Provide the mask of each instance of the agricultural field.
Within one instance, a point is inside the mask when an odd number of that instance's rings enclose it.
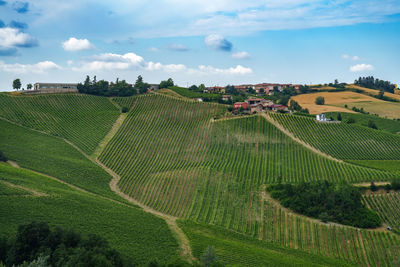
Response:
[[[190,240],[194,255],[199,258],[211,243],[216,248],[216,255],[220,263],[228,265],[259,266],[355,266],[344,261],[304,252],[299,250],[284,248],[272,243],[259,240],[219,227],[203,224],[199,224],[189,221],[180,221],[179,225],[184,231]]]
[[[394,173],[400,174],[400,160],[348,160],[348,162],[358,165],[381,170],[388,171]]]
[[[304,108],[308,108],[311,114],[316,114],[330,112],[341,112],[356,113],[350,109],[354,107],[361,109],[362,108],[371,114],[377,114],[381,117],[385,118],[394,119],[400,118],[400,103],[386,101],[362,94],[349,91],[345,91],[341,92],[322,92],[298,95],[291,98],[299,103]],[[325,97],[325,105],[315,105],[315,99],[320,96]],[[345,107],[346,104],[348,108]]]
[[[377,212],[386,225],[391,227],[395,233],[400,234],[400,192],[391,192],[389,193],[381,193],[364,195],[363,198],[364,203],[373,210]]]
[[[298,138],[311,145],[319,150],[332,156],[344,160],[398,160],[400,157],[400,136],[356,125],[344,123],[321,123],[312,118],[298,116],[294,116],[282,114],[270,114],[273,118],[287,129]]]
[[[12,167],[4,163],[0,163],[0,236],[15,234],[19,225],[29,223],[34,220],[47,222],[52,226],[58,226],[68,229],[72,228],[76,231],[83,234],[95,233],[105,238],[110,244],[114,248],[137,264],[143,265],[153,259],[166,262],[178,257],[178,244],[169,229],[165,221],[132,206],[119,204],[87,193],[78,191],[51,179],[25,170]]]
[[[350,118],[353,118],[355,122],[354,123],[355,125],[359,125],[363,126],[368,127],[368,123],[369,121],[373,121],[379,130],[381,130],[389,132],[395,134],[400,134],[400,121],[391,119],[387,119],[372,115],[357,113],[356,114],[352,113],[348,113],[342,112],[344,113],[340,113],[342,117],[342,121],[346,121]],[[337,120],[338,112],[330,112],[325,114],[328,117],[332,117],[336,120]]]
[[[120,199],[115,193],[110,190],[108,184],[112,177],[98,166],[94,164],[70,145],[58,138],[41,133],[4,121],[0,119],[0,150],[4,152],[9,159],[16,162],[22,167],[53,176],[91,192],[114,198]]]
[[[107,98],[89,95],[68,94],[60,95],[55,94],[49,95],[19,96],[13,96],[5,94],[0,94],[0,116],[10,121],[57,136],[64,138],[72,142],[86,153],[91,154],[99,143],[111,128],[114,122],[119,117],[120,111]]]
[[[367,88],[359,86],[352,84],[348,85],[345,87],[347,88],[361,90],[365,92],[366,93],[374,95],[378,95],[379,94],[379,90]],[[385,92],[384,95],[386,96],[394,99],[400,101],[400,95],[394,94],[387,92]]]

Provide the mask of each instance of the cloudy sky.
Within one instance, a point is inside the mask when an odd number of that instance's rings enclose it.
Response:
[[[43,0],[28,1],[22,0],[0,0],[0,91],[10,90],[13,78],[21,78],[23,84],[38,82],[82,82],[86,75],[97,75],[97,79],[114,80],[118,77],[133,83],[138,75],[142,75],[147,82],[156,83],[169,77],[182,86],[194,84],[218,85],[267,82],[316,83],[331,82],[335,79],[351,83],[359,75],[371,75],[400,84],[400,4],[399,0],[230,0],[155,0],[151,1],[137,0],[71,0],[65,1]]]

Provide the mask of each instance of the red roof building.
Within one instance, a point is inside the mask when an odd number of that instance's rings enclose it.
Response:
[[[248,103],[244,102],[236,102],[235,104],[234,102],[234,107],[235,109],[239,109],[242,108],[246,110],[247,108],[248,110]]]

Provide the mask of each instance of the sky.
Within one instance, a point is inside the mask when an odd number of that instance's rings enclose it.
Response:
[[[118,78],[134,83],[138,75],[142,75],[147,83],[158,83],[171,77],[180,87],[203,83],[208,86],[234,84],[252,84],[264,82],[306,84],[330,83],[337,79],[341,82],[352,82],[360,76],[372,76],[400,84],[400,0],[241,0],[113,0],[71,0],[65,1],[43,0],[28,1],[22,0],[0,0],[0,91],[11,91],[13,79],[20,78],[24,88],[28,83],[43,82],[82,82],[87,76],[113,81]]]

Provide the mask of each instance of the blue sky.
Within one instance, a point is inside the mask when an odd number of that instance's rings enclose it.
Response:
[[[400,0],[266,0],[262,1],[216,0],[155,0],[151,1],[137,0],[75,0],[63,1],[41,0],[29,1],[0,0],[0,91],[10,90],[13,78],[21,78],[23,84],[39,82],[80,82],[88,75],[97,75],[97,79],[115,80],[117,77],[132,82],[141,74],[147,82],[156,83],[171,76],[180,86],[195,84],[218,85],[269,82],[283,82],[306,84],[332,82],[335,78],[349,83],[359,76],[371,75],[400,84]]]

